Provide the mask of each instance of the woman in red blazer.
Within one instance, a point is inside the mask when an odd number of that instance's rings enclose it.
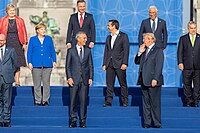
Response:
[[[15,48],[16,54],[17,52],[18,63],[18,67],[17,71],[15,75],[15,84],[16,86],[20,86],[20,80],[19,82],[20,72],[20,67],[22,66],[26,66],[25,54],[24,53],[27,49],[27,45],[28,39],[25,24],[23,19],[18,16],[16,16],[16,9],[14,5],[10,4],[8,4],[6,8],[6,14],[8,15],[1,18],[0,19],[0,34],[2,34],[6,35],[6,42],[7,46],[11,46],[11,47]]]

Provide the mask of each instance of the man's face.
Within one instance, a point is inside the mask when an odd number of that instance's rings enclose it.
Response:
[[[153,42],[151,36],[145,35],[143,40],[146,47],[149,47],[152,43],[153,45]]]
[[[191,35],[195,35],[197,32],[197,28],[195,24],[190,24],[188,28],[188,30]]]
[[[4,46],[6,42],[6,39],[4,35],[0,34],[0,47]]]
[[[86,34],[81,34],[80,37],[77,38],[77,39],[79,46],[84,46],[86,44],[87,38]]]
[[[84,2],[80,2],[77,4],[77,8],[80,13],[84,13],[86,9],[86,3]]]
[[[149,14],[150,18],[154,20],[157,16],[157,12],[155,8],[150,8],[149,10]]]
[[[107,27],[109,32],[112,32],[115,28],[114,24],[112,27],[112,22],[108,22],[108,23]]]

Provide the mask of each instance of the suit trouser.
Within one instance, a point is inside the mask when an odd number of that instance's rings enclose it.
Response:
[[[143,110],[144,124],[145,124],[151,125],[152,119],[154,123],[154,125],[159,125],[157,126],[161,125],[161,86],[153,88],[151,87],[147,87],[142,85],[141,88],[142,86],[142,98]]]
[[[52,68],[33,68],[32,73],[33,80],[34,86],[34,91],[35,103],[39,103],[40,104],[42,100],[42,103],[47,102],[49,103],[50,93],[50,78],[52,70]],[[42,97],[41,86],[41,81],[43,84],[43,95]]]
[[[87,101],[88,97],[89,85],[85,85],[83,82],[79,82],[79,84],[77,84],[72,87],[70,87],[70,120],[72,121],[76,121],[77,119],[78,104],[78,100],[79,98],[80,106],[80,121],[84,121],[86,120],[87,110]]]
[[[200,91],[200,70],[183,70],[182,74],[183,76],[184,93],[186,99],[184,100],[186,100],[186,104],[190,104],[194,102],[196,104],[198,104],[198,100]],[[194,87],[192,89],[192,80],[193,82]]]
[[[12,82],[11,84],[9,83],[10,84],[5,83],[5,82],[2,76],[0,76],[0,122],[10,122],[11,112],[11,107],[12,91]]]
[[[112,59],[111,62],[110,62],[108,67],[106,71],[106,82],[107,86],[106,93],[106,102],[112,103],[113,96],[114,90],[115,79],[116,77],[117,76],[121,89],[122,102],[124,103],[128,103],[128,91],[126,77],[126,70],[124,70],[124,71],[119,68],[114,68],[112,64]]]

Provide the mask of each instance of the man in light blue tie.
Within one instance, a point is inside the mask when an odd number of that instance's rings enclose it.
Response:
[[[14,76],[17,69],[17,56],[14,48],[9,47],[5,45],[6,41],[6,39],[5,35],[1,34],[0,35],[0,50],[1,48],[0,61],[0,127],[10,127],[11,106],[12,90],[12,83],[15,82]]]

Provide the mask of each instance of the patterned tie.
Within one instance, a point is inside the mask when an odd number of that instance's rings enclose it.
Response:
[[[192,47],[194,47],[194,42],[195,40],[194,35],[192,35]]]
[[[155,20],[153,20],[152,29],[153,34],[155,31]]]
[[[83,22],[83,14],[81,12],[80,17],[80,28],[82,28]]]
[[[81,63],[82,61],[83,55],[82,51],[82,47],[80,47],[80,56],[79,54],[80,58]]]
[[[1,62],[3,59],[3,48],[1,48]]]

